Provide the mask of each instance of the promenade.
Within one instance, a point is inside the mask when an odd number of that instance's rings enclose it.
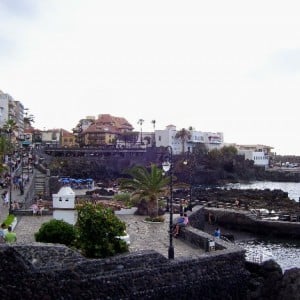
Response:
[[[126,223],[127,232],[130,237],[130,242],[129,251],[131,252],[143,250],[154,250],[167,257],[168,256],[169,238],[168,229],[169,231],[169,216],[167,213],[165,217],[165,222],[161,223],[152,223],[144,222],[145,216],[127,215],[122,215],[118,214],[117,216]],[[42,224],[52,219],[53,215],[37,216],[29,215],[31,216],[18,216],[17,220],[17,224],[14,230],[17,235],[17,243],[31,243],[35,242],[34,233],[38,231]],[[198,249],[188,245],[179,239],[173,238],[173,243],[175,251],[175,257],[197,257],[204,254],[204,250]],[[2,223],[8,215],[8,207],[6,207],[1,204],[0,215],[0,222]],[[14,200],[22,202],[24,196],[17,190],[12,190],[12,200]],[[174,214],[174,220],[178,215]],[[77,191],[79,195],[82,191]]]

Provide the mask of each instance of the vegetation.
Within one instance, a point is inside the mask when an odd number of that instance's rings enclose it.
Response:
[[[190,131],[184,128],[181,129],[181,130],[176,133],[175,138],[179,139],[181,140],[182,148],[182,154],[185,153],[185,146],[184,148],[186,141],[187,141],[191,138],[191,134]]]
[[[158,200],[161,195],[165,194],[166,190],[166,187],[169,183],[170,178],[163,175],[163,171],[154,164],[151,164],[150,171],[143,166],[135,166],[126,172],[131,178],[122,178],[119,180],[120,184],[120,189],[131,192],[132,199],[145,200],[147,201],[148,216],[152,217],[157,217],[158,213]]]
[[[58,243],[74,247],[81,251],[84,256],[91,258],[102,258],[129,251],[128,250],[128,246],[124,240],[119,237],[124,235],[126,227],[125,223],[118,219],[112,210],[99,204],[86,203],[77,207],[78,215],[78,219],[75,226],[68,223],[62,220],[58,220],[54,219],[47,222],[42,225],[38,232],[35,233],[35,239],[37,242],[52,243]]]
[[[7,228],[9,226],[14,222],[15,218],[15,215],[11,214],[9,214],[3,222]]]
[[[131,197],[130,193],[120,193],[122,194],[118,194],[114,195],[113,199],[117,201],[121,201],[125,206],[129,208],[136,205],[137,204],[136,201],[134,201]]]
[[[35,233],[35,239],[37,242],[52,243],[58,243],[63,244],[67,246],[70,246],[74,244],[76,237],[76,231],[74,226],[62,220],[58,220],[54,219],[43,224],[37,233]]]
[[[94,205],[90,203],[86,203],[85,205],[78,207],[78,218],[76,226],[78,231],[77,247],[82,251],[85,256],[92,258],[102,258],[128,251],[128,247],[125,241],[124,241],[117,237],[124,235],[126,227],[125,223],[118,219],[118,218],[111,209],[106,208],[100,204]]]

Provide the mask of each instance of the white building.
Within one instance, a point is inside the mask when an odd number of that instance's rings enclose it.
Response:
[[[0,127],[4,127],[2,126],[9,120],[13,120],[15,121],[18,128],[18,133],[23,134],[24,128],[24,108],[23,104],[19,101],[15,101],[12,96],[6,93],[3,93],[0,89]]]
[[[185,142],[184,147],[184,152],[191,151],[196,146],[194,145],[201,143],[205,145],[209,150],[214,149],[218,149],[222,147],[224,142],[223,139],[223,133],[219,132],[215,133],[209,132],[203,132],[192,129],[190,131],[191,137]],[[182,143],[181,139],[175,138],[177,131],[175,125],[168,125],[165,130],[155,130],[155,135],[156,147],[161,147],[171,146],[174,154],[178,154],[182,153]]]
[[[173,154],[180,154],[182,150],[182,145],[180,140],[175,138],[177,132],[176,127],[177,126],[172,125],[168,125],[165,130],[155,130],[155,137],[156,147],[162,147],[171,146],[172,148]]]
[[[243,155],[244,155],[245,159],[253,160],[255,164],[253,165],[266,167],[269,166],[269,161],[271,149],[273,149],[273,147],[257,144],[259,145],[235,145],[238,151],[238,154]]]
[[[53,215],[54,219],[61,220],[73,225],[76,223],[75,199],[75,193],[72,189],[72,188],[68,186],[65,186],[60,189],[58,193],[52,195],[53,205]]]

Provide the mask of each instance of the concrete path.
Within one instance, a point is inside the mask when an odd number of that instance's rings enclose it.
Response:
[[[25,193],[29,185],[29,183],[24,186],[24,195],[21,195],[19,190],[15,189],[12,188],[11,194],[12,196],[12,202],[10,203],[13,203],[13,201],[16,201],[21,203],[24,202]],[[0,211],[0,221],[1,225],[2,223],[6,218],[7,217],[9,212],[9,208],[5,206],[3,206],[3,202],[1,198]],[[9,189],[0,189],[0,194],[2,195],[3,191],[8,191],[9,194]],[[32,174],[29,174],[29,181],[33,180],[32,179]]]
[[[142,250],[155,250],[165,256],[168,256],[169,239],[168,230],[169,223],[167,220],[163,223],[159,223],[157,224],[144,222],[145,216],[125,215],[118,215],[119,218],[127,224],[127,233],[129,234],[131,243],[129,248],[130,252]],[[17,243],[30,243],[35,241],[34,237],[34,233],[37,232],[42,224],[52,219],[52,216],[23,216],[19,218],[15,231],[17,234]],[[194,248],[186,244],[178,239],[174,238],[173,242],[175,253],[175,257],[197,257],[203,254],[203,250]],[[167,215],[165,219],[169,219]]]

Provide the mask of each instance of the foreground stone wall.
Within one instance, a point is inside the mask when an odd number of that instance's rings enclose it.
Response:
[[[0,267],[0,290],[2,299],[122,299],[245,299],[249,275],[245,268],[245,264],[242,252],[221,253],[217,251],[212,255],[205,255],[198,259],[181,258],[173,260],[169,260],[154,251],[145,251],[123,255],[107,259],[85,259],[79,254],[63,246],[39,243],[31,245],[16,245],[12,246],[6,245],[0,246],[0,254],[2,259]]]

